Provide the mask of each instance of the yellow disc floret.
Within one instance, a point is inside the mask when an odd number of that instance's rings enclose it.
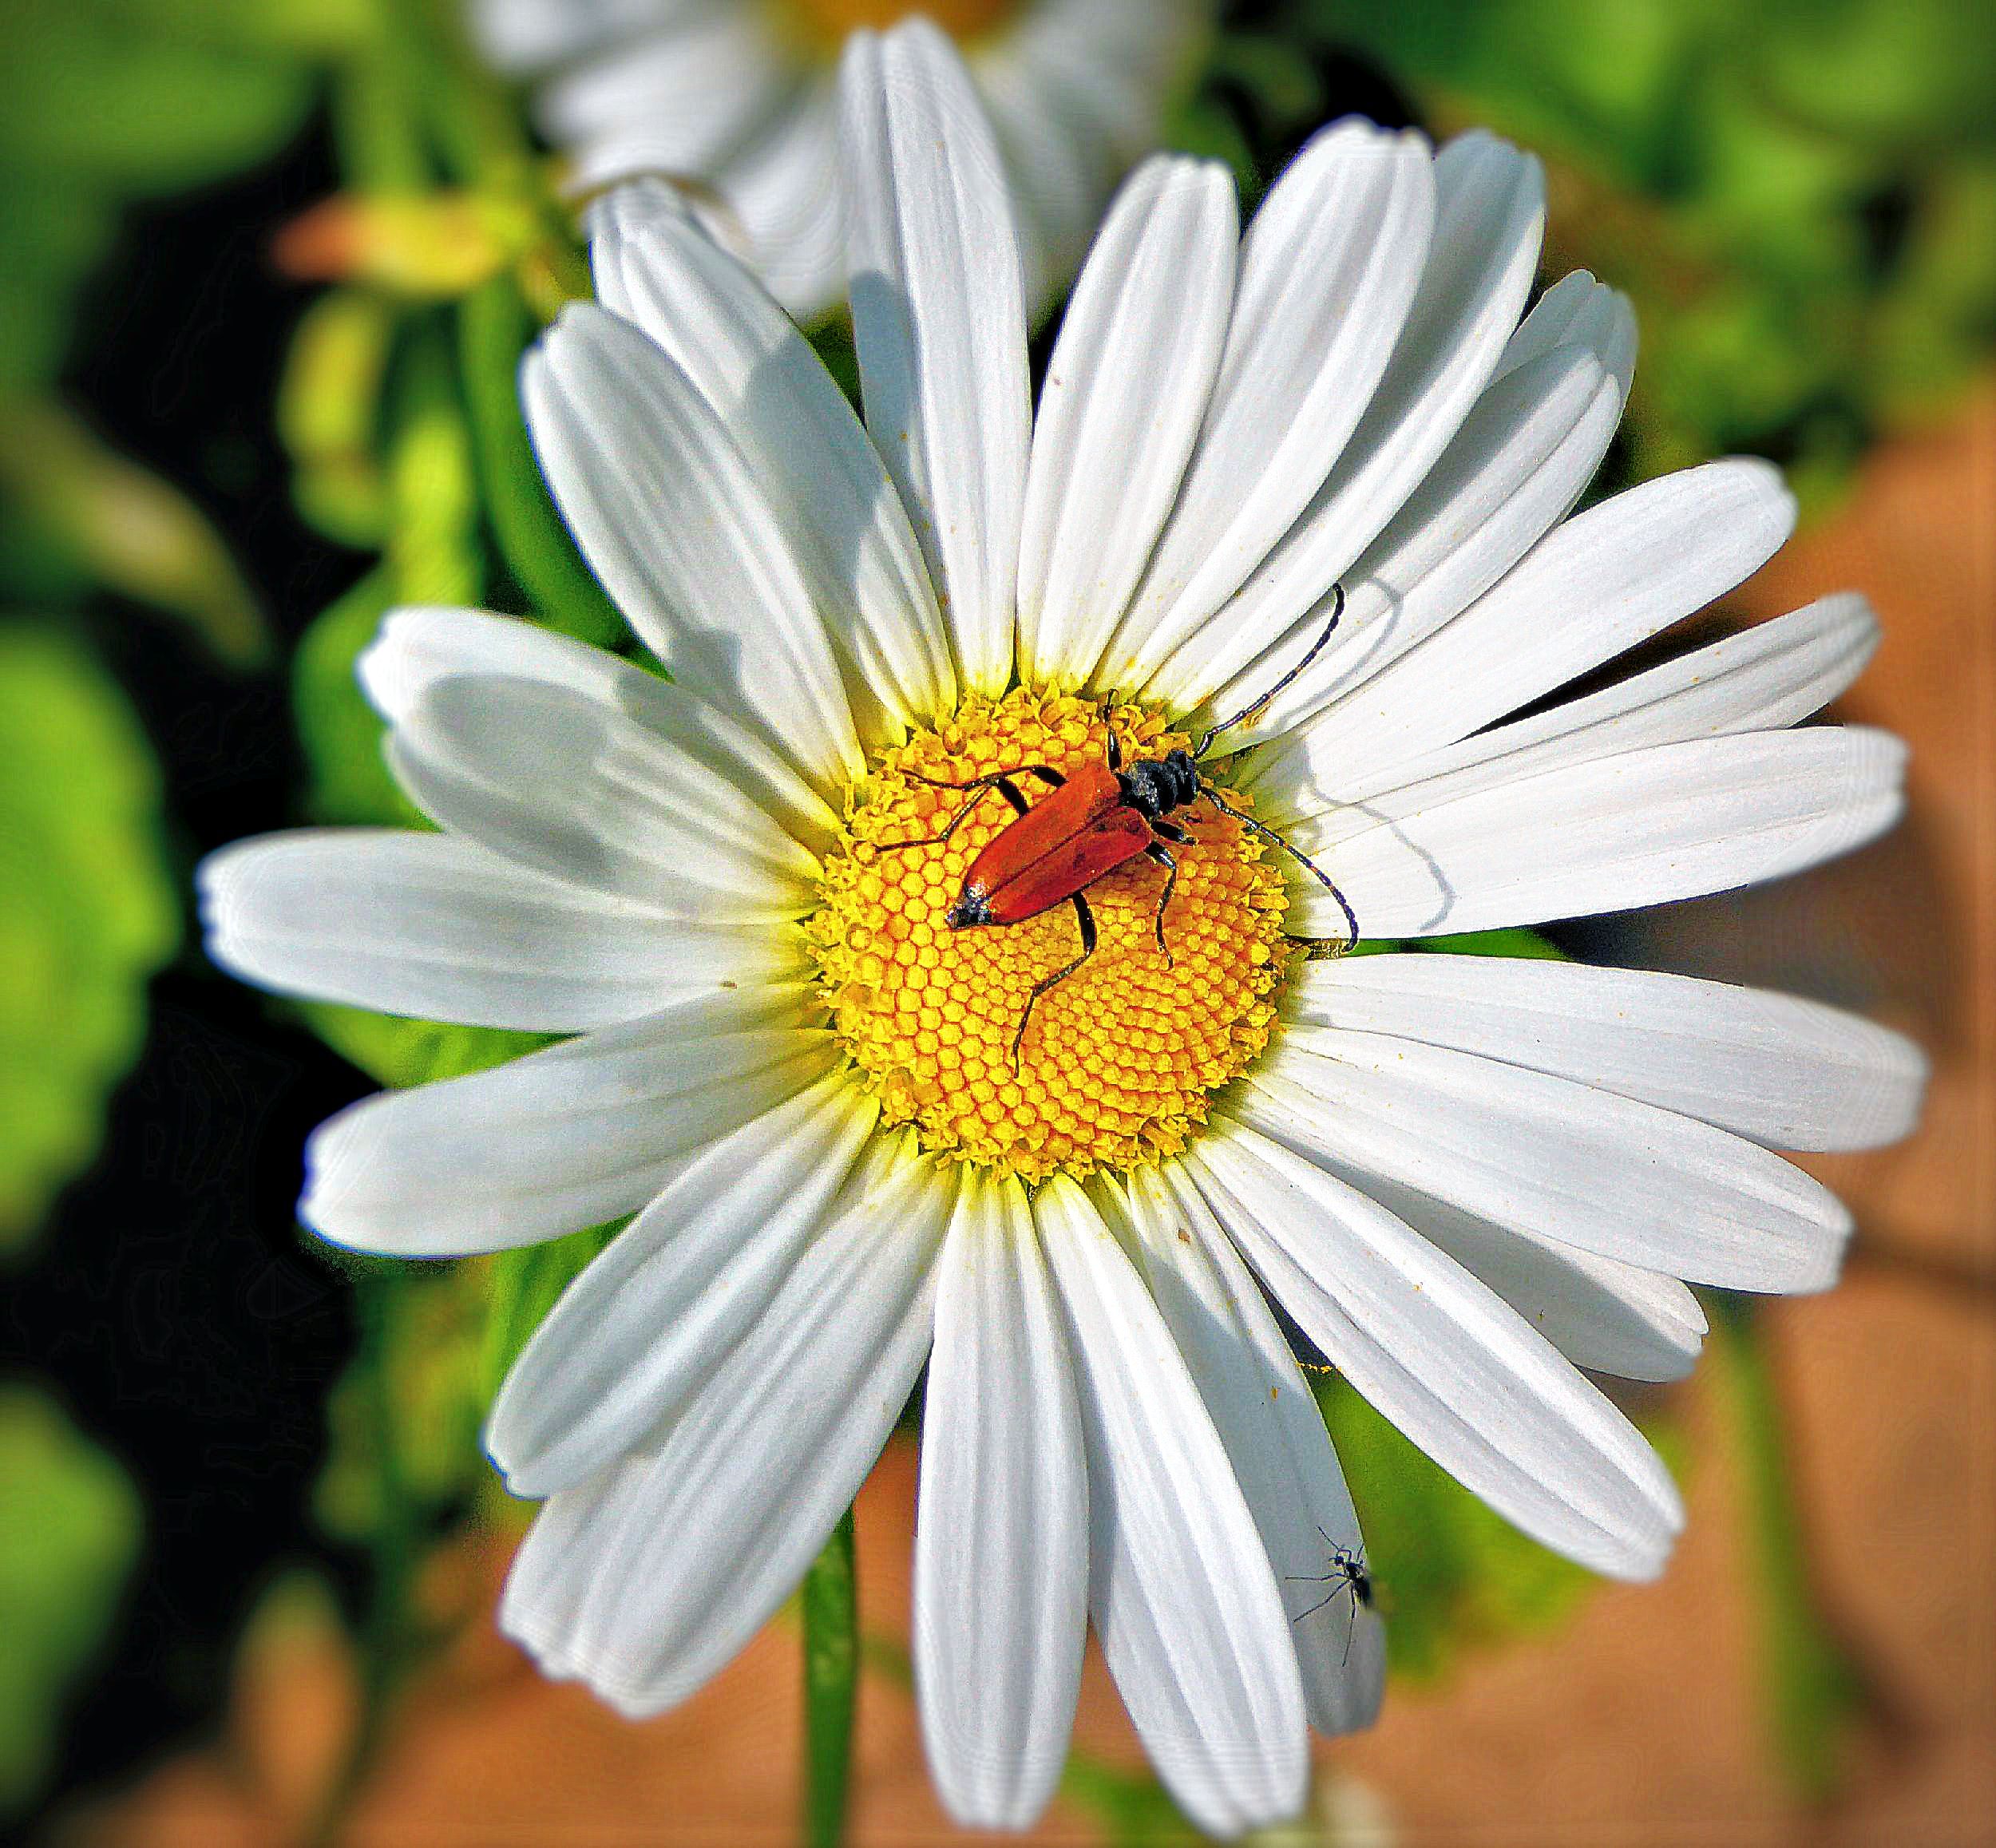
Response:
[[[1081,948],[1074,907],[1064,903],[1024,922],[952,931],[946,920],[974,857],[1014,817],[996,790],[988,790],[947,844],[902,848],[897,844],[939,834],[969,795],[930,786],[1036,763],[1068,773],[1101,761],[1112,724],[1128,762],[1187,745],[1154,710],[1019,689],[998,701],[972,697],[946,723],[884,754],[873,774],[850,793],[845,835],[826,861],[822,904],[808,926],[834,1024],[889,1125],[912,1124],[928,1150],[1032,1179],[1131,1165],[1180,1150],[1206,1116],[1209,1098],[1267,1044],[1285,958],[1283,882],[1257,841],[1204,802],[1176,814],[1195,843],[1172,848],[1180,873],[1164,922],[1169,960],[1159,952],[1153,925],[1166,873],[1142,857],[1104,874],[1086,889],[1099,930],[1096,953],[1035,1005],[1014,1066],[1013,1039],[1034,985],[1071,960]],[[1044,786],[1029,777],[1019,782],[1028,801],[1044,800]]]

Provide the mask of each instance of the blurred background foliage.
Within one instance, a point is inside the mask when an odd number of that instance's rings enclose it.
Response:
[[[57,1408],[62,1368],[105,1367],[130,1306],[103,1301],[47,1224],[61,1189],[98,1160],[110,1094],[149,1041],[148,980],[179,952],[200,1007],[233,1007],[231,1045],[336,1102],[365,1085],[304,1051],[309,1034],[372,1082],[400,1086],[493,1065],[535,1042],[323,1007],[221,1001],[199,967],[187,892],[194,857],[254,824],[417,821],[386,774],[353,660],[397,601],[485,602],[604,644],[630,646],[540,487],[513,396],[520,353],[561,300],[588,287],[577,243],[512,97],[468,58],[447,8],[415,0],[7,0],[0,30],[0,1263],[57,1302],[85,1292],[103,1340],[13,1328],[0,1428],[0,1814],[61,1785],[112,1779],[214,1719],[217,1684],[121,1636],[133,1601],[180,1596],[149,1535],[145,1483],[163,1469],[109,1395],[93,1434]],[[1348,0],[1246,0],[1228,9],[1171,139],[1231,161],[1253,195],[1321,121],[1350,109],[1447,131],[1485,122],[1543,154],[1552,183],[1548,271],[1584,264],[1635,295],[1645,339],[1622,477],[1748,449],[1784,462],[1816,510],[1832,504],[1870,443],[1954,402],[1996,334],[1996,68],[1987,10],[1932,0],[1445,0],[1410,8]],[[505,1366],[605,1232],[455,1267],[368,1265],[299,1247],[274,1219],[225,1283],[256,1316],[323,1288],[343,1320],[306,1391],[321,1438],[295,1462],[296,1522],[231,1555],[248,1572],[196,1650],[225,1659],[261,1588],[300,1562],[327,1576],[370,1664],[351,1783],[402,1679],[434,1644],[410,1602],[422,1556],[471,1520],[513,1520],[477,1450],[477,1426]],[[1590,1581],[1515,1534],[1328,1379],[1323,1402],[1359,1495],[1400,1672],[1435,1678],[1456,1655],[1557,1624]],[[264,476],[246,489],[192,463],[165,473],[105,437],[108,416],[149,453],[182,455],[148,392],[145,342],[167,349],[199,319],[260,315],[230,390],[252,403]],[[1765,1550],[1781,1746],[1800,1788],[1816,1784],[1842,1707],[1790,1698],[1828,1647],[1812,1625],[1777,1437],[1750,1449]],[[95,287],[109,265],[145,267],[181,210],[289,274],[252,300],[193,298],[137,322]],[[170,1718],[62,1755],[65,1689],[90,1687],[96,1671],[176,1685]],[[1124,1834],[1169,1815],[1154,1787],[1080,1765],[1071,1791]],[[263,717],[244,770],[187,776],[176,726],[208,723],[227,742],[237,698]],[[295,1136],[230,1157],[274,1199],[295,1183]],[[1740,1323],[1727,1323],[1742,1400],[1764,1435],[1777,1416]],[[228,185],[263,215],[221,233],[198,214]],[[133,663],[164,661],[192,693],[170,711]],[[113,1145],[101,1159],[134,1187],[165,1157]],[[192,1416],[204,1392],[256,1396],[256,1383],[211,1376],[187,1384]],[[834,370],[850,378],[848,338],[836,324],[816,336]],[[1689,1465],[1660,1404],[1641,1407],[1680,1466]],[[174,1252],[188,1268],[224,1261],[205,1245]]]

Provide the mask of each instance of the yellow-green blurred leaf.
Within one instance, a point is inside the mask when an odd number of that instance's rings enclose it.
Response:
[[[434,1511],[473,1491],[485,1469],[477,1438],[485,1405],[479,1390],[482,1308],[457,1272],[441,1268],[426,1272],[402,1265],[390,1288],[377,1292],[380,1326],[332,1392],[327,1409],[331,1450],[316,1492],[317,1512],[328,1531],[352,1541],[370,1539],[383,1522],[407,1523],[419,1512]]]
[[[398,603],[475,604],[483,589],[483,564],[479,546],[479,502],[471,436],[456,388],[450,346],[439,326],[423,326],[413,342],[400,401],[395,407],[388,467],[392,524],[386,551]]]
[[[362,693],[354,671],[358,655],[374,639],[391,600],[388,573],[379,569],[370,573],[313,621],[301,639],[294,661],[292,683],[294,712],[309,772],[303,803],[311,820],[324,823],[422,825],[422,817],[394,785],[382,757],[383,723]]]
[[[0,635],[0,1248],[20,1244],[41,1221],[55,1192],[91,1158],[100,1139],[105,1098],[137,1053],[145,1030],[145,981],[176,945],[180,915],[160,858],[159,779],[149,749],[116,686],[80,646],[51,631],[9,627]]]
[[[326,1043],[382,1085],[399,1088],[488,1070],[552,1043],[547,1036],[505,1030],[457,1026],[404,1019],[330,1003],[306,1004],[304,1015]]]
[[[541,235],[538,216],[525,204],[456,189],[422,193],[387,195],[347,193],[322,201],[284,226],[272,244],[273,258],[284,273],[302,281],[338,283],[368,287],[414,302],[453,301],[500,275]]]
[[[335,539],[356,548],[378,548],[388,521],[386,481],[376,451],[382,394],[397,321],[396,311],[379,296],[362,290],[338,290],[324,295],[308,309],[296,328],[279,387],[276,413],[278,432],[295,464],[294,494],[303,517]]]
[[[533,1333],[570,1282],[600,1253],[626,1221],[621,1221],[541,1244],[495,1253],[472,1267],[485,1308],[481,1369],[483,1395],[488,1403],[495,1397],[506,1375]]]
[[[0,422],[0,485],[78,566],[108,588],[182,617],[221,660],[238,666],[252,665],[267,654],[268,641],[260,610],[220,536],[194,504],[165,481],[102,444],[81,421],[52,399],[14,403]]]
[[[143,1522],[140,1500],[117,1464],[86,1439],[46,1397],[22,1386],[0,1387],[0,1814],[16,1811],[34,1795],[44,1773],[65,1694],[103,1642],[139,1548]]]

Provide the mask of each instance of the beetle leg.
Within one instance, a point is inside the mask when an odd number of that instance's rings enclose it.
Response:
[[[1107,733],[1106,743],[1106,759],[1108,768],[1112,771],[1120,770],[1123,760],[1122,747],[1119,736],[1111,727]]]
[[[1154,833],[1175,845],[1189,845],[1196,844],[1195,837],[1175,824],[1159,819],[1151,821],[1150,825]]]
[[[953,790],[980,789],[999,784],[1008,778],[1032,774],[1055,789],[1062,786],[1067,779],[1063,773],[1047,765],[1027,765],[1000,772],[991,773],[964,782],[950,782],[929,778],[912,771],[901,772],[909,780],[933,788]]]
[[[1079,923],[1082,947],[1080,954],[1060,970],[1036,983],[1029,994],[1012,1044],[1012,1063],[1016,1075],[1020,1069],[1020,1055],[1023,1039],[1034,1007],[1042,996],[1077,971],[1095,951],[1098,934],[1091,911],[1082,892],[1071,894]]]
[[[1165,913],[1175,888],[1178,875],[1178,863],[1165,846],[1154,842],[1145,849],[1146,857],[1167,869],[1167,875],[1156,909],[1154,923],[1156,940],[1167,969],[1171,968],[1173,961],[1164,934]],[[1182,835],[1182,831],[1174,829],[1174,836]]]
[[[1028,804],[1010,778],[1033,770],[1056,778],[1059,774],[1044,766],[1027,766],[1024,770],[992,774],[964,785],[941,783],[909,774],[913,779],[940,789],[969,788],[974,791],[940,833],[929,836],[875,845],[875,851],[888,851],[946,843],[993,787],[1001,793],[1017,815],[1027,813]]]

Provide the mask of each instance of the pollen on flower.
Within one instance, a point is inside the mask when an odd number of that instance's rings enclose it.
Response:
[[[1096,953],[1035,1006],[1014,1070],[1012,1040],[1033,985],[1079,952],[1077,918],[1068,904],[1016,924],[952,931],[945,921],[972,859],[1013,817],[998,792],[988,790],[948,844],[899,849],[894,844],[939,833],[968,797],[914,781],[909,773],[946,782],[1037,762],[1069,773],[1101,760],[1111,723],[1130,760],[1186,745],[1152,710],[1020,689],[998,701],[969,698],[948,722],[885,754],[871,776],[849,793],[844,838],[826,858],[822,904],[807,926],[835,1026],[889,1124],[912,1124],[926,1150],[1038,1180],[1054,1172],[1126,1168],[1180,1150],[1205,1118],[1211,1094],[1266,1046],[1286,959],[1284,884],[1258,842],[1203,803],[1175,817],[1196,838],[1174,852],[1181,872],[1165,920],[1170,963],[1158,952],[1153,926],[1164,870],[1141,857],[1100,877],[1087,889],[1099,932]],[[1032,801],[1042,786],[1027,778],[1020,786]]]

